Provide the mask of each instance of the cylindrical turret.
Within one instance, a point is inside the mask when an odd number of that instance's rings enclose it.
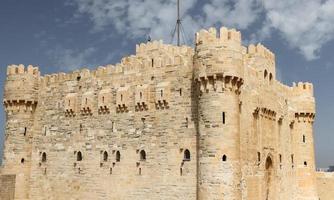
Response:
[[[314,148],[313,125],[315,114],[315,101],[313,95],[313,85],[310,83],[299,83],[293,87],[293,97],[292,99],[294,107],[295,121],[293,127],[293,148],[295,156],[294,161],[294,166],[296,170],[297,190],[297,200],[318,200],[318,197],[316,189],[315,158]]]
[[[241,190],[240,185],[241,179],[240,156],[240,121],[239,100],[240,88],[243,83],[243,48],[241,45],[241,33],[234,30],[229,30],[223,27],[220,31],[220,37],[216,37],[216,29],[212,28],[208,31],[203,30],[196,34],[196,50],[194,59],[195,67],[195,77],[199,99],[198,100],[198,183],[198,200],[222,199],[227,200],[241,200]]]
[[[40,75],[37,67],[29,66],[25,69],[24,65],[15,66],[17,65],[10,65],[7,70],[7,77],[4,90],[4,99],[3,101],[6,112],[6,118],[5,141],[4,145],[3,168],[2,174],[16,174],[15,199],[25,199],[29,198],[29,185],[31,156],[31,150],[32,136],[34,112],[36,108],[38,97],[38,89],[39,77]]]

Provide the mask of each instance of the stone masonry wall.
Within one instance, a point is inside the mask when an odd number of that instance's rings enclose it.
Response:
[[[95,70],[82,69],[67,74],[63,73],[40,76],[37,67],[9,66],[4,98],[7,115],[4,167],[4,173],[19,176],[15,184],[20,187],[15,192],[16,199],[110,199],[125,200],[130,199],[209,200],[256,200],[260,199],[281,200],[318,200],[314,165],[313,124],[315,113],[315,103],[312,83],[299,83],[289,87],[276,80],[275,55],[260,44],[246,47],[242,45],[240,32],[222,27],[218,34],[216,29],[202,30],[197,34],[195,48],[166,45],[156,41],[136,46],[136,55],[123,58],[120,64],[99,67]]]
[[[14,175],[0,175],[0,199],[3,200],[14,200],[15,188],[15,182],[16,176]]]

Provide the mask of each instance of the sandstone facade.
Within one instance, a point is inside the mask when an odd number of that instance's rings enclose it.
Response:
[[[195,48],[166,45],[158,41],[137,45],[135,55],[124,58],[118,65],[100,67],[93,71],[83,69],[67,74],[62,73],[41,76],[38,68],[33,66],[14,65],[8,66],[4,100],[7,117],[2,175],[15,175],[15,199],[132,199],[235,200],[318,200],[316,185],[313,133],[313,125],[315,114],[315,103],[312,83],[299,83],[289,87],[276,80],[275,55],[261,44],[246,47],[242,45],[240,32],[222,27],[217,35],[217,29],[202,30],[196,34]]]

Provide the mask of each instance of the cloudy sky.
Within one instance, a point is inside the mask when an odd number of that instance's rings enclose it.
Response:
[[[175,42],[171,36],[175,25],[176,5],[176,0],[56,0],[51,1],[39,0],[0,0],[0,94],[3,95],[3,86],[5,78],[6,66],[10,64],[31,64],[38,65],[43,74],[61,71],[67,72],[82,67],[96,68],[96,66],[119,62],[121,56],[134,54],[135,44],[145,41],[148,35],[153,39],[162,39],[167,43]],[[194,33],[201,28],[227,26],[236,28],[242,31],[244,44],[261,42],[276,53],[278,78],[286,84],[291,85],[293,81],[309,81],[314,83],[317,106],[317,117],[315,125],[315,139],[317,163],[317,167],[325,167],[334,163],[334,120],[333,116],[334,110],[334,43],[334,0],[196,0],[181,0],[182,8],[182,21],[184,30],[183,41],[189,45],[193,45]],[[4,127],[4,113],[1,105],[0,126]],[[0,140],[2,146],[3,133],[2,127]]]

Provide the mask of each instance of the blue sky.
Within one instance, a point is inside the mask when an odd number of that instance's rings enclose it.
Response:
[[[7,64],[13,64],[38,65],[43,74],[62,71],[66,72],[83,67],[94,68],[101,65],[118,63],[122,56],[134,54],[135,44],[145,41],[148,35],[153,39],[162,39],[167,43],[171,42],[171,35],[175,22],[175,0],[55,0],[51,1],[39,0],[0,0],[0,93],[2,98]],[[280,80],[286,84],[291,85],[293,81],[308,81],[314,83],[317,106],[317,114],[314,133],[316,150],[317,167],[326,167],[334,163],[334,144],[334,120],[333,116],[334,110],[334,55],[334,0],[229,0],[181,0],[182,8],[182,20],[188,44],[191,45],[195,31],[212,26],[218,27],[222,25],[236,28],[242,31],[244,44],[261,42],[271,49],[276,55],[278,76]],[[1,146],[3,142],[4,112],[1,104],[0,109]]]

